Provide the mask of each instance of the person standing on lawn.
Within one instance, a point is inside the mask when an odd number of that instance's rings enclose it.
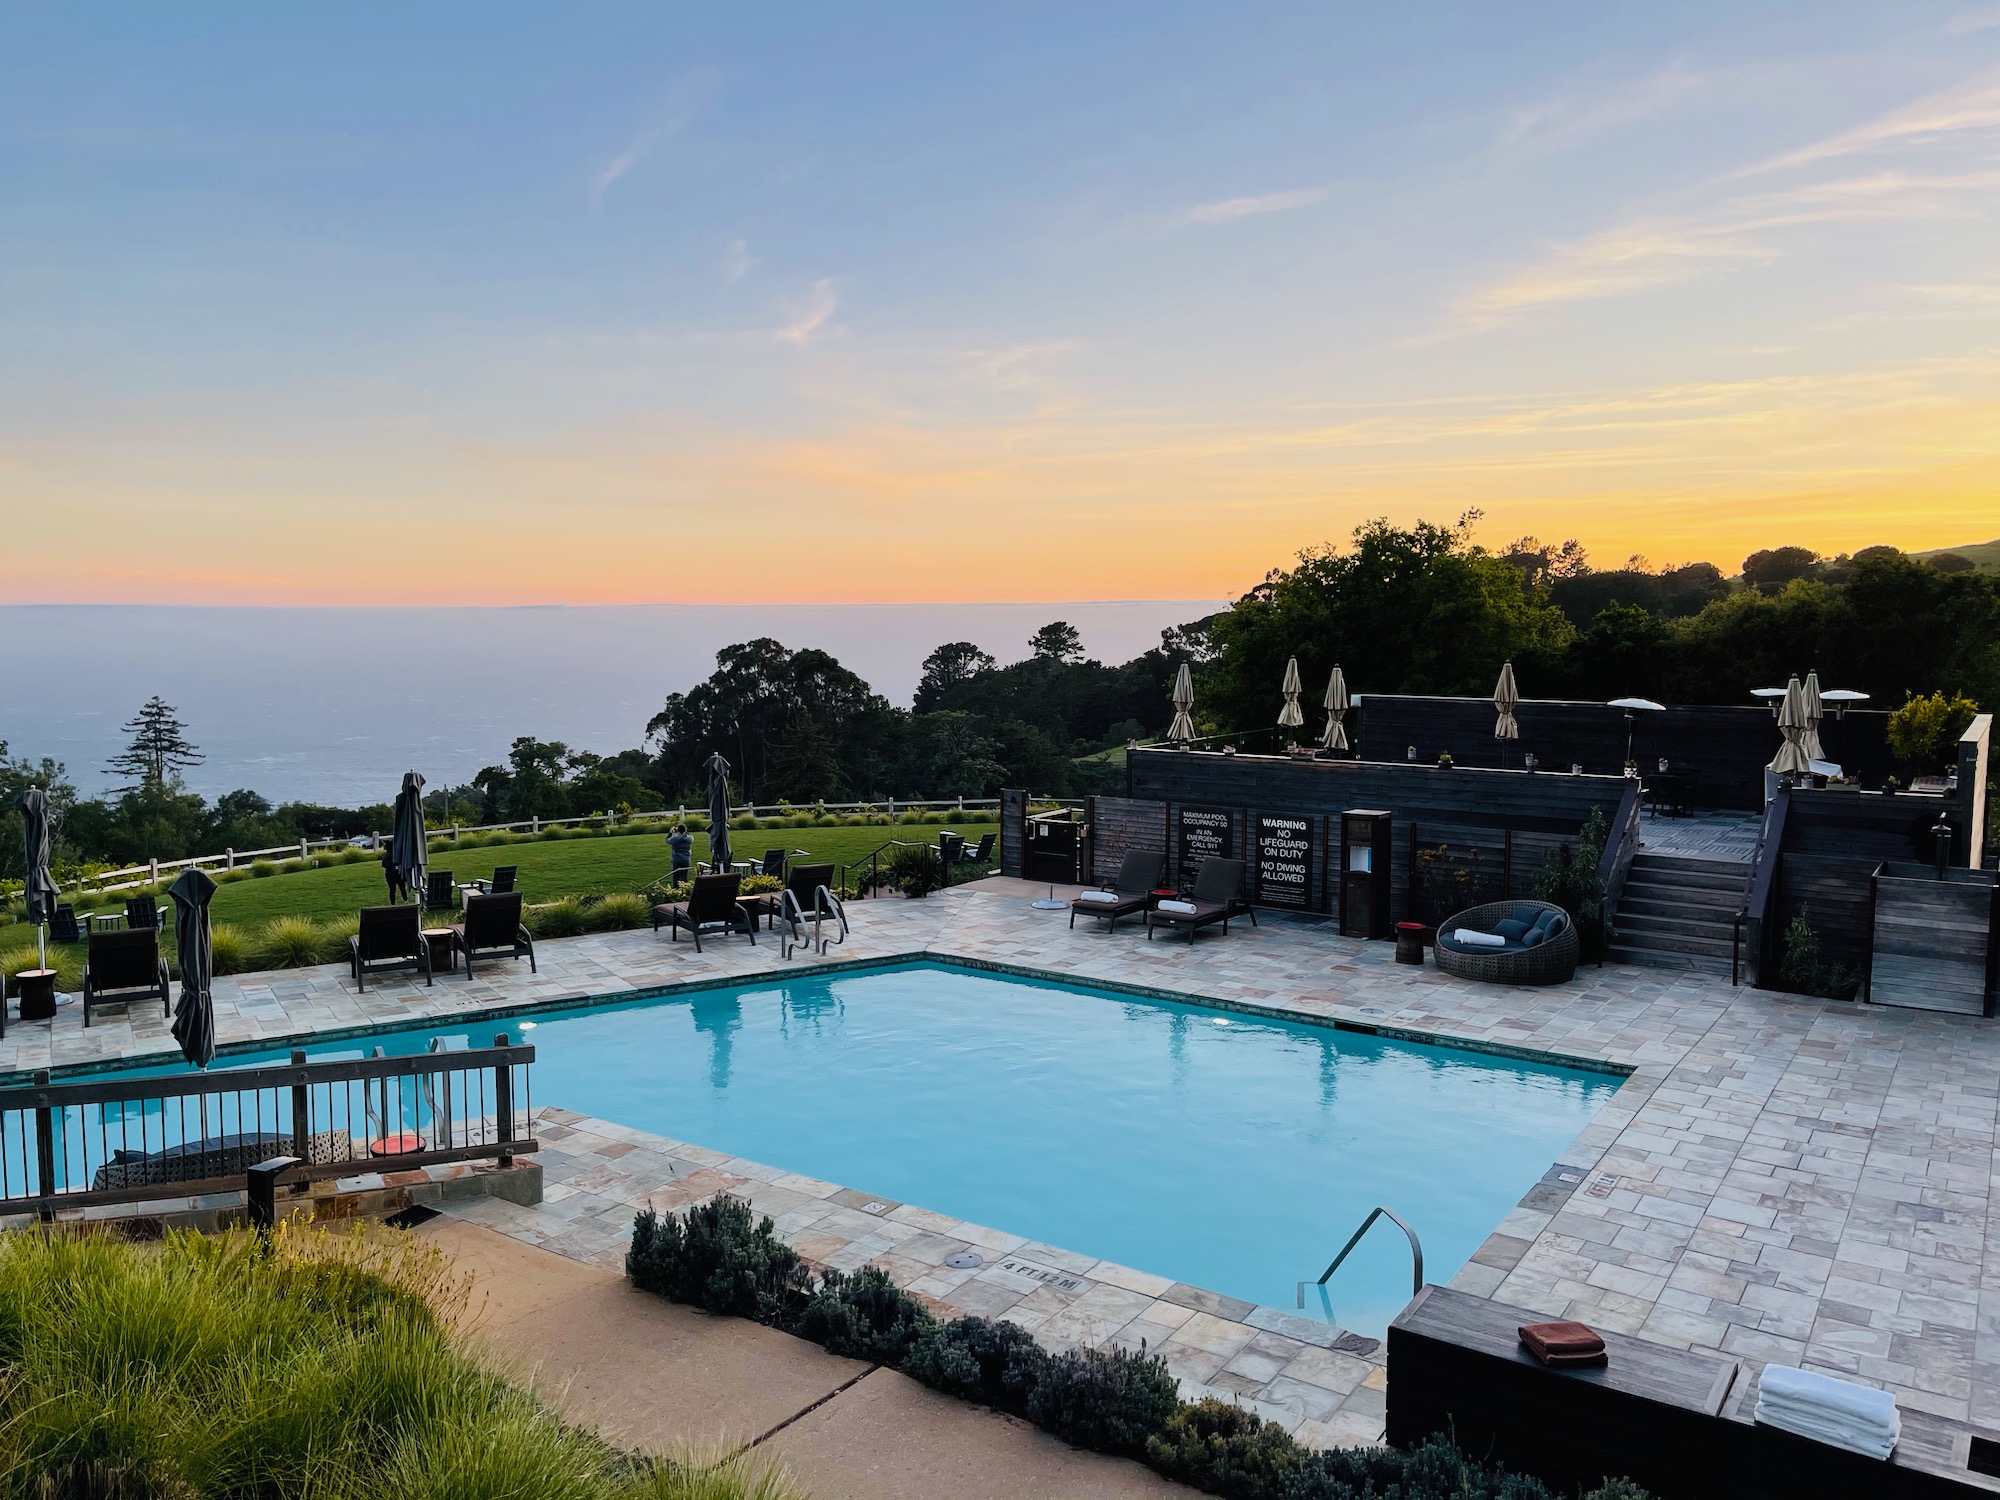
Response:
[[[688,881],[691,866],[692,838],[684,823],[675,823],[667,837],[667,842],[672,858],[672,882],[677,885]]]

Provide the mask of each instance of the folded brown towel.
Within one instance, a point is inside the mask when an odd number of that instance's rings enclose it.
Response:
[[[1569,1320],[1561,1320],[1520,1326],[1518,1332],[1520,1343],[1543,1364],[1551,1366],[1568,1367],[1603,1365],[1607,1359],[1604,1341],[1595,1331],[1583,1323]]]

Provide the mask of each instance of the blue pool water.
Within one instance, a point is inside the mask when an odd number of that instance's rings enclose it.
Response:
[[[622,1003],[467,1025],[410,1028],[369,1039],[396,1053],[422,1051],[432,1036],[465,1036],[482,1046],[503,1028],[536,1045],[532,1099],[845,1185],[1262,1304],[1291,1308],[1297,1280],[1314,1278],[1373,1205],[1388,1204],[1421,1235],[1429,1280],[1448,1280],[1619,1085],[1610,1075],[924,963]],[[1381,1221],[1311,1310],[1352,1329],[1379,1334],[1410,1294],[1409,1248],[1392,1225]],[[353,1040],[307,1050],[352,1052]]]

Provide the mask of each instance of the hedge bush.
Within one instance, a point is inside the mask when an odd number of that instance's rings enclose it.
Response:
[[[771,1217],[755,1218],[747,1202],[722,1194],[681,1214],[638,1214],[626,1269],[633,1286],[714,1312],[748,1317],[820,1343],[832,1353],[888,1365],[932,1388],[1022,1416],[1079,1447],[1140,1459],[1165,1476],[1235,1500],[1557,1500],[1542,1481],[1469,1458],[1440,1436],[1408,1452],[1388,1447],[1313,1451],[1254,1413],[1210,1397],[1193,1405],[1180,1400],[1175,1379],[1160,1356],[1122,1349],[1077,1349],[1053,1356],[1016,1325],[969,1316],[941,1323],[918,1298],[897,1288],[879,1267],[814,1276],[794,1250],[776,1238]],[[1594,1488],[1583,1500],[1647,1500],[1645,1492],[1620,1478]]]

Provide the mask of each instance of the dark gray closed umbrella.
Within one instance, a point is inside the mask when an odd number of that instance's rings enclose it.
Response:
[[[421,795],[426,780],[417,772],[411,769],[405,775],[394,805],[394,819],[389,862],[407,893],[421,890],[424,866],[427,862],[427,839]]]
[[[175,934],[182,992],[175,1009],[172,1032],[189,1063],[206,1070],[215,1057],[214,1016],[211,991],[213,962],[209,905],[217,886],[209,876],[192,867],[181,874],[167,891],[175,904]]]
[[[16,804],[24,819],[25,892],[27,920],[37,928],[38,966],[46,970],[46,929],[53,916],[59,894],[49,870],[52,840],[47,791],[31,786],[21,794]]]
[[[730,868],[733,854],[728,827],[729,809],[728,762],[716,751],[704,764],[710,775],[708,802],[710,854],[711,871],[727,872]]]

